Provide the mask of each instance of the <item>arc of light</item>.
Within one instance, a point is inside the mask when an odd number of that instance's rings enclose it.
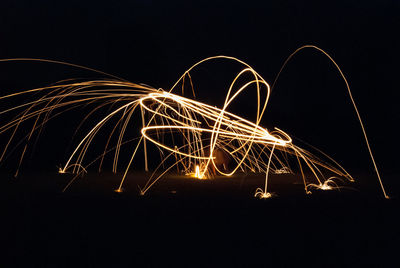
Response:
[[[389,196],[387,195],[376,164],[370,145],[363,123],[356,104],[353,98],[350,88],[349,84],[344,74],[339,66],[333,59],[329,54],[322,49],[316,46],[312,45],[305,45],[295,50],[287,59],[286,59],[273,83],[272,89],[273,89],[282,71],[291,58],[300,51],[306,48],[310,48],[315,49],[320,52],[324,54],[335,66],[339,72],[346,85],[347,90],[354,109],[360,124],[366,145],[376,173],[380,186],[385,198],[389,200]]]
[[[268,83],[262,80],[267,87],[267,95],[263,110],[260,116],[260,91],[257,73],[250,67],[241,71],[235,78],[231,84],[229,88],[223,108],[220,113],[216,122],[214,125],[212,134],[211,139],[210,157],[201,175],[204,176],[205,173],[208,166],[211,161],[217,171],[226,176],[230,176],[235,173],[237,169],[241,166],[248,154],[251,149],[252,144],[254,140],[255,133],[256,132],[252,131],[252,135],[239,149],[245,146],[247,142],[251,142],[248,148],[240,161],[234,169],[230,173],[226,173],[219,170],[215,163],[213,158],[211,158],[217,141],[218,135],[222,120],[222,117],[226,109],[233,100],[245,89],[252,83],[250,82],[239,88],[231,98],[230,96],[231,92],[235,83],[240,76],[245,72],[249,71],[255,76],[257,88],[257,114],[255,128],[257,129],[263,113],[264,113],[269,97],[269,91],[270,91]]]

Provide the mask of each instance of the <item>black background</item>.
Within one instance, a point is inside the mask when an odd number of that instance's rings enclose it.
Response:
[[[217,55],[234,56],[248,63],[271,84],[287,56],[300,46],[310,44],[320,47],[330,54],[342,69],[348,80],[365,125],[376,160],[390,191],[396,192],[398,136],[395,130],[399,117],[398,106],[399,12],[399,1],[200,1],[196,2],[186,1],[43,1],[2,1],[0,5],[0,59],[26,57],[59,60],[94,68],[126,79],[136,83],[145,83],[155,87],[170,88],[188,67],[205,57]],[[332,63],[321,53],[308,49],[294,57],[282,74],[272,93],[268,111],[262,124],[269,128],[276,126],[328,153],[350,170],[373,173],[372,167],[359,125],[344,84]],[[0,85],[1,95],[20,90],[41,86],[67,78],[97,78],[97,74],[60,66],[25,62],[21,63],[1,63]],[[199,93],[202,100],[218,105],[226,92],[228,83],[214,89],[219,77],[230,77],[230,69],[217,63],[204,65],[203,73],[210,69],[207,81],[198,81],[202,86]],[[65,161],[64,151],[47,159],[51,168]],[[241,110],[251,109],[253,99],[243,96]],[[52,151],[51,144],[57,142],[58,137],[55,133],[47,139],[45,149]],[[37,153],[37,160],[48,155],[44,149]],[[1,169],[8,172],[10,166],[2,164]],[[63,123],[56,123],[53,127],[57,129]]]

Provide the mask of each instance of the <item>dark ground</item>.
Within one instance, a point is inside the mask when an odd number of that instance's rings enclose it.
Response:
[[[119,176],[107,174],[90,174],[76,182],[67,192],[61,193],[62,188],[71,176],[46,173],[24,175],[18,179],[2,179],[1,195],[2,235],[3,252],[8,257],[0,259],[11,265],[1,267],[111,267],[122,266],[137,267],[150,266],[169,267],[184,266],[225,267],[229,265],[244,267],[260,266],[265,267],[285,266],[298,267],[302,264],[307,266],[398,267],[399,263],[397,258],[399,243],[398,197],[394,196],[389,201],[383,198],[376,183],[376,178],[370,175],[356,176],[358,182],[340,191],[320,192],[316,191],[311,195],[305,195],[298,175],[273,175],[270,179],[270,190],[278,195],[274,199],[258,200],[252,197],[256,188],[263,185],[263,176],[238,175],[229,179],[225,178],[203,181],[174,176],[164,178],[144,196],[138,196],[137,183],[143,185],[145,174],[131,172],[122,194],[113,192],[119,181]],[[399,187],[392,185],[392,192]]]

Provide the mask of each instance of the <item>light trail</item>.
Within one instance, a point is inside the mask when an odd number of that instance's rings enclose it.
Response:
[[[308,151],[295,145],[290,135],[278,128],[269,131],[260,125],[270,97],[271,87],[251,66],[236,58],[224,56],[215,56],[199,61],[187,70],[169,90],[156,89],[146,85],[132,83],[121,79],[115,80],[101,80],[67,83],[23,91],[0,97],[1,102],[19,96],[42,95],[19,105],[0,111],[1,116],[17,112],[17,116],[0,126],[0,134],[11,132],[0,156],[0,162],[4,159],[19,130],[27,134],[23,140],[25,144],[20,159],[17,174],[23,161],[26,150],[36,132],[40,132],[45,123],[54,117],[54,110],[60,114],[68,110],[88,105],[97,106],[84,116],[80,126],[89,121],[94,125],[75,146],[64,166],[58,170],[62,173],[71,172],[78,175],[87,172],[88,165],[83,164],[95,137],[106,134],[103,126],[114,123],[103,152],[96,160],[100,161],[100,170],[106,154],[114,151],[113,164],[113,173],[117,172],[121,147],[126,144],[125,135],[131,123],[137,121],[142,125],[136,144],[132,147],[128,165],[123,169],[124,173],[117,191],[121,193],[123,184],[139,150],[143,147],[145,167],[148,171],[148,142],[154,144],[163,156],[160,163],[139,193],[144,194],[165,174],[175,166],[182,173],[201,179],[211,178],[216,174],[231,176],[237,171],[265,173],[265,187],[256,189],[255,197],[268,198],[273,195],[267,191],[268,175],[271,171],[277,174],[292,172],[288,159],[292,157],[297,161],[306,193],[311,193],[311,189],[331,190],[339,188],[335,179],[339,177],[350,181],[354,181],[351,175],[336,161],[316,148],[325,158],[320,159]],[[193,96],[196,96],[194,89],[191,73],[199,65],[212,60],[230,60],[244,67],[235,77],[229,86],[222,109],[184,96],[184,90],[188,83],[191,88]],[[254,88],[257,94],[255,123],[228,111],[233,101]],[[334,64],[343,78],[363,132],[366,143],[385,197],[387,196],[372,154],[366,133],[346,79],[339,67],[326,52],[316,46],[305,46],[296,50],[285,62],[277,77],[278,78],[283,68],[296,53],[305,48],[314,48],[326,55]],[[94,122],[89,120],[97,110],[110,110],[106,116]],[[117,140],[113,148],[109,148],[113,136]],[[325,178],[324,173],[335,173],[331,177]],[[224,157],[229,158],[233,165],[228,165]],[[24,126],[33,121],[28,131]],[[10,59],[0,61],[25,60],[30,59]],[[182,95],[176,93],[181,85]],[[76,179],[75,175],[65,189]],[[55,61],[43,60],[44,62],[59,63]],[[161,168],[161,175],[154,176]],[[168,164],[171,159],[175,159],[172,164]],[[245,78],[247,82],[239,82]],[[306,176],[306,171],[312,175]],[[79,66],[67,63],[70,66]]]

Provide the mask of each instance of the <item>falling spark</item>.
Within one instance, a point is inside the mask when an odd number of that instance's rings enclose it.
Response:
[[[265,187],[263,191],[261,188],[257,188],[256,190],[255,197],[258,197],[262,199],[269,198],[273,197],[272,196],[272,194],[268,192],[267,193],[268,177],[268,171],[270,170],[270,166],[271,160],[273,156],[273,153],[275,148],[275,144],[274,144],[271,150],[271,154],[269,158],[267,168],[265,180]]]
[[[309,188],[313,188],[321,190],[327,190],[340,189],[340,188],[336,182],[333,180],[338,178],[333,177],[324,181],[323,183],[315,184],[312,183],[307,186]]]
[[[201,60],[188,69],[169,90],[156,89],[146,85],[132,83],[115,77],[111,80],[99,80],[65,83],[24,91],[1,97],[0,101],[6,101],[12,97],[21,96],[27,97],[31,94],[41,93],[40,97],[13,107],[0,111],[0,115],[19,111],[19,115],[0,126],[0,133],[11,132],[0,156],[0,162],[4,159],[17,132],[21,129],[27,136],[20,142],[25,144],[19,163],[17,174],[24,158],[26,149],[35,132],[39,132],[44,125],[59,114],[83,105],[96,104],[96,108],[84,116],[82,124],[90,119],[92,114],[101,109],[111,109],[106,116],[96,122],[77,144],[63,167],[59,168],[59,173],[71,173],[76,174],[64,189],[68,188],[78,176],[87,172],[87,168],[96,162],[100,162],[99,171],[106,155],[113,152],[113,172],[117,172],[121,148],[128,145],[132,146],[128,165],[124,169],[124,174],[116,192],[120,192],[129,171],[134,164],[134,160],[140,148],[144,150],[145,170],[148,171],[148,142],[156,145],[162,155],[161,161],[139,193],[143,196],[157,181],[173,168],[200,179],[212,177],[213,171],[220,175],[231,176],[237,171],[266,173],[264,189],[260,188],[256,190],[255,196],[261,198],[269,198],[273,195],[267,191],[268,176],[269,172],[277,174],[292,172],[292,168],[287,165],[287,158],[292,157],[297,160],[306,193],[310,193],[311,188],[327,190],[339,187],[330,179],[324,179],[323,171],[332,172],[339,177],[354,181],[351,175],[334,160],[325,154],[326,159],[320,159],[305,149],[294,144],[290,135],[278,128],[268,130],[260,125],[269,100],[271,87],[249,64],[233,57],[223,56],[215,56]],[[188,84],[195,96],[193,83],[190,73],[200,64],[217,59],[234,61],[243,67],[230,84],[223,106],[219,108],[184,96],[184,89]],[[257,109],[255,122],[250,121],[229,111],[230,104],[251,87],[256,88],[257,98],[254,105]],[[285,62],[277,77],[292,56],[305,48],[313,48],[325,54],[335,65],[346,84],[347,89],[358,118],[376,172],[384,195],[387,198],[362,122],[346,79],[336,62],[323,50],[314,46],[303,46],[295,51]],[[92,161],[85,164],[86,155],[96,136],[104,135],[104,125],[115,123],[109,135],[103,153]],[[128,140],[125,136],[131,122],[139,111],[142,126],[139,137],[134,140]],[[221,152],[229,156],[233,163],[229,170],[226,164],[220,165],[216,152]],[[30,120],[34,122],[27,132],[23,125]],[[0,61],[33,60],[37,59],[11,59]],[[112,137],[118,138],[115,146],[111,144]],[[305,176],[305,170],[311,171],[312,176]],[[180,85],[182,89],[182,94],[176,93]],[[246,77],[247,83],[238,83]],[[54,61],[42,60],[46,62],[59,63]]]

